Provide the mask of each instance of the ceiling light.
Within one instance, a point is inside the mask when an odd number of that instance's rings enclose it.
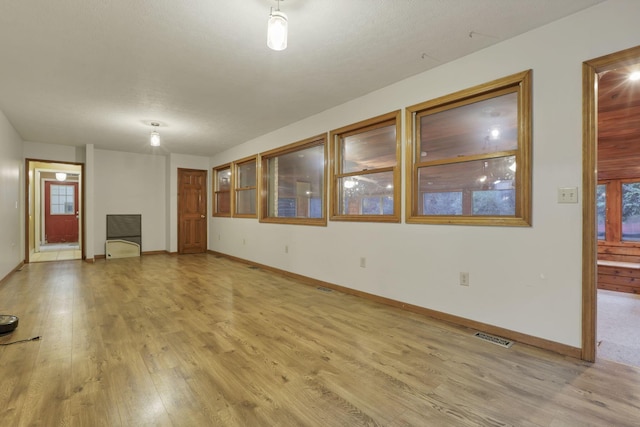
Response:
[[[278,0],[277,10],[274,12],[272,7],[271,9],[268,22],[267,46],[273,50],[280,51],[286,49],[287,44],[288,20],[286,14],[280,12],[279,5],[280,0]]]
[[[629,80],[634,81],[640,80],[640,71],[633,71],[629,76]]]
[[[151,123],[150,123],[154,130],[150,133],[150,145],[155,147],[160,146],[160,135],[157,129],[160,126],[159,123],[153,122]]]
[[[58,181],[65,181],[67,176],[67,174],[63,172],[58,172],[55,174],[57,182]]]

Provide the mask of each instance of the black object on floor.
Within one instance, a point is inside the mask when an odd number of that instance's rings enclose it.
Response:
[[[18,327],[19,320],[17,316],[9,315],[0,315],[0,335],[8,334],[14,331]]]

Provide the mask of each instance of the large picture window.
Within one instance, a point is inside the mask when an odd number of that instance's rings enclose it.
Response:
[[[597,235],[600,246],[604,245],[614,247],[627,247],[628,255],[640,255],[640,179],[617,179],[600,182],[597,187],[596,199],[597,209]],[[611,248],[609,252],[621,252],[621,250]]]
[[[531,120],[531,70],[524,72],[407,108],[407,136],[412,146],[407,151],[407,223],[437,223],[530,226],[531,173],[530,160]]]
[[[400,222],[400,110],[394,112],[335,130],[330,133],[331,155],[331,220]]]
[[[260,218],[260,222],[271,222],[310,225],[326,225],[325,191],[326,169],[326,135],[321,135],[262,154],[261,158],[262,188]]]
[[[232,195],[232,181],[231,164],[224,164],[213,169],[214,189],[214,196],[213,201],[214,205],[213,210],[213,216],[231,217]]]
[[[234,184],[235,197],[233,217],[238,217],[255,218],[257,215],[256,203],[257,199],[257,165],[256,156],[234,162],[234,172],[235,170]]]

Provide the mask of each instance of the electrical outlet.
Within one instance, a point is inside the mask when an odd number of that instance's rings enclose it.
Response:
[[[287,254],[289,252],[288,245],[285,245],[284,248],[284,253]]]
[[[460,272],[460,283],[458,283],[462,286],[469,286],[469,273],[467,272]]]
[[[222,240],[221,239],[221,237],[219,233],[218,235],[218,241]]]
[[[360,260],[360,267],[362,268],[366,268],[366,259],[365,257],[361,257]]]
[[[243,245],[246,245],[246,239],[243,238]]]

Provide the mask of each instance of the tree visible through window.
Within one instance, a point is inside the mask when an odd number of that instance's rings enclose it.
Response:
[[[600,240],[605,240],[606,236],[606,223],[607,219],[606,214],[606,200],[607,202],[606,192],[607,184],[598,184],[597,187],[596,201],[597,207],[597,238]]]
[[[640,241],[640,182],[630,182],[626,183],[622,183],[622,241]]]
[[[610,245],[620,245],[631,244],[635,247],[640,240],[640,179],[615,179],[599,183],[596,189],[597,227],[597,237],[601,242]]]

